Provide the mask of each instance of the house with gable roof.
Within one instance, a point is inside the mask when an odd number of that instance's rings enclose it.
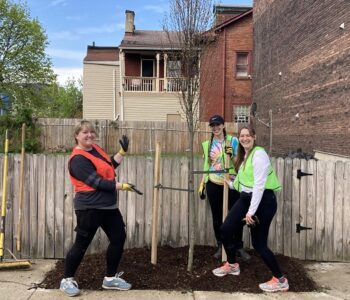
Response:
[[[179,62],[171,59],[170,52],[176,51],[176,44],[170,44],[169,40],[175,41],[174,36],[169,39],[165,31],[141,30],[136,30],[134,22],[135,18],[135,12],[127,10],[125,14],[125,33],[123,39],[118,47],[110,47],[88,46],[87,54],[84,60],[83,111],[83,117],[91,119],[95,118],[128,121],[185,121],[179,98],[183,80],[181,76],[181,66]],[[207,77],[203,72],[211,73],[210,78],[200,91],[200,121],[207,121],[209,115],[215,113],[221,113],[229,123],[235,119],[233,113],[233,104],[244,105],[244,113],[249,109],[251,88],[251,69],[250,65],[252,45],[251,26],[252,11],[251,7],[243,7],[215,5],[214,10],[217,25],[213,28],[216,38],[212,45],[211,58],[202,64],[201,78]],[[239,93],[236,98],[231,96],[235,85]],[[235,75],[230,79],[226,72],[230,72],[235,67]],[[241,35],[237,35],[241,28],[245,29]],[[230,47],[237,45],[233,52]],[[245,43],[238,39],[249,40]],[[246,122],[246,114],[242,117]],[[227,67],[222,70],[224,63]],[[236,34],[236,38],[231,38]],[[250,46],[243,47],[246,44]]]

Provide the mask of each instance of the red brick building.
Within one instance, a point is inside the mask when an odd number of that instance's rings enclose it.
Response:
[[[225,120],[229,122],[246,123],[249,119],[249,111],[252,100],[252,60],[253,38],[253,11],[251,7],[224,6],[216,5],[214,11],[216,18],[216,25],[212,31],[213,35],[213,40],[202,61],[201,68],[201,110],[200,117],[201,121],[206,121],[214,114],[219,114],[224,116]]]
[[[257,103],[258,117],[268,122],[268,111],[272,109],[273,121],[273,154],[282,155],[299,148],[306,152],[318,151],[349,156],[350,134],[350,1],[341,1],[327,0],[323,1],[255,0],[254,5],[254,64],[253,101]],[[259,142],[269,146],[269,129],[257,122],[257,131]]]

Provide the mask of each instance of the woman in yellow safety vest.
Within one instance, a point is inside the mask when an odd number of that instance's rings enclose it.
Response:
[[[215,173],[215,171],[222,171],[225,167],[225,154],[228,154],[230,158],[230,166],[229,171],[231,179],[234,179],[235,173],[232,158],[237,154],[238,139],[226,133],[224,123],[224,119],[219,115],[213,115],[209,121],[209,126],[211,127],[212,133],[210,140],[207,140],[202,143],[204,158],[204,162],[203,171],[209,173],[204,173],[198,192],[201,199],[205,199],[205,191],[212,211],[213,228],[218,247],[214,256],[216,258],[221,259],[222,247],[222,241],[220,233],[220,228],[222,224],[223,216],[223,199],[224,173]],[[250,257],[248,253],[244,251],[243,247],[242,236],[243,224],[242,229],[234,238],[237,243],[238,253],[244,260],[248,260]],[[228,205],[229,210],[239,198],[239,193],[234,190],[229,190]]]
[[[227,261],[220,267],[213,270],[213,274],[220,277],[230,274],[233,275],[240,275],[240,270],[239,265],[236,260],[236,244],[232,237],[239,231],[243,219],[251,230],[252,244],[254,248],[260,255],[267,266],[271,271],[273,275],[272,279],[265,283],[259,284],[260,289],[267,292],[286,291],[289,289],[288,281],[284,276],[277,261],[275,256],[267,245],[269,227],[277,209],[277,203],[274,191],[280,190],[281,186],[277,177],[271,165],[268,155],[262,147],[257,146],[255,142],[256,138],[254,129],[249,127],[244,127],[239,130],[239,142],[237,158],[235,162],[235,169],[239,171],[234,181],[228,181],[229,186],[240,192],[240,196],[238,200],[229,212],[221,228],[221,234],[224,248],[227,254]]]

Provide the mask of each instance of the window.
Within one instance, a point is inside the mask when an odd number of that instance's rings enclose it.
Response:
[[[250,106],[234,106],[233,109],[233,119],[235,123],[242,124],[249,124],[250,108]]]
[[[180,61],[168,61],[167,64],[167,77],[177,78],[181,77],[181,66]]]
[[[249,58],[250,60],[249,52],[237,52],[236,55],[236,78],[250,78],[250,65]]]

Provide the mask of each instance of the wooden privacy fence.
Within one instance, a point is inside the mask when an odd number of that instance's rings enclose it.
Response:
[[[113,153],[119,150],[119,145],[118,141],[122,134],[127,134],[130,139],[130,145],[129,154],[147,154],[151,155],[154,151],[155,143],[156,139],[162,141],[162,153],[173,153],[182,154],[188,152],[188,147],[187,143],[188,137],[188,131],[186,122],[168,122],[136,121],[123,122],[107,120],[90,120],[95,126],[98,136],[98,143],[109,153]],[[44,151],[55,152],[70,151],[75,144],[73,134],[75,125],[82,119],[54,119],[50,118],[46,119],[38,119],[38,123],[41,129],[41,144]],[[201,122],[195,134],[194,143],[194,153],[201,153],[201,142],[210,137],[211,131],[207,123]],[[227,132],[232,134],[237,132],[236,124],[232,123],[226,123]]]
[[[269,242],[272,249],[278,253],[303,259],[334,261],[350,261],[350,163],[283,159],[279,158],[272,161],[279,177],[283,183],[284,189],[278,193],[278,210],[270,229]],[[24,198],[22,233],[22,252],[20,256],[15,250],[16,239],[15,230],[18,218],[20,155],[9,155],[9,161],[5,246],[20,257],[43,258],[63,258],[71,246],[74,238],[75,217],[73,209],[73,191],[67,174],[67,155],[41,155],[26,155]],[[118,172],[120,181],[135,183],[144,194],[140,196],[130,192],[119,192],[119,206],[122,212],[127,229],[127,237],[126,248],[150,246],[151,236],[153,181],[154,160],[149,156],[127,156]],[[160,191],[159,228],[159,244],[177,246],[188,245],[188,192],[165,189]],[[161,159],[160,183],[166,187],[187,189],[188,159],[182,156],[166,156]],[[196,197],[195,208],[197,227],[196,244],[211,245],[215,244],[209,205],[207,200],[203,201]],[[103,232],[99,231],[89,250],[90,253],[106,250],[107,240]],[[244,238],[245,246],[250,247],[249,231],[245,227]],[[201,169],[202,158],[195,158],[195,170]],[[314,175],[297,178],[298,170]],[[312,228],[296,232],[297,225]],[[200,176],[195,175],[195,185],[197,188]],[[0,156],[0,167],[3,168],[3,156]],[[2,191],[2,177],[0,181]]]

